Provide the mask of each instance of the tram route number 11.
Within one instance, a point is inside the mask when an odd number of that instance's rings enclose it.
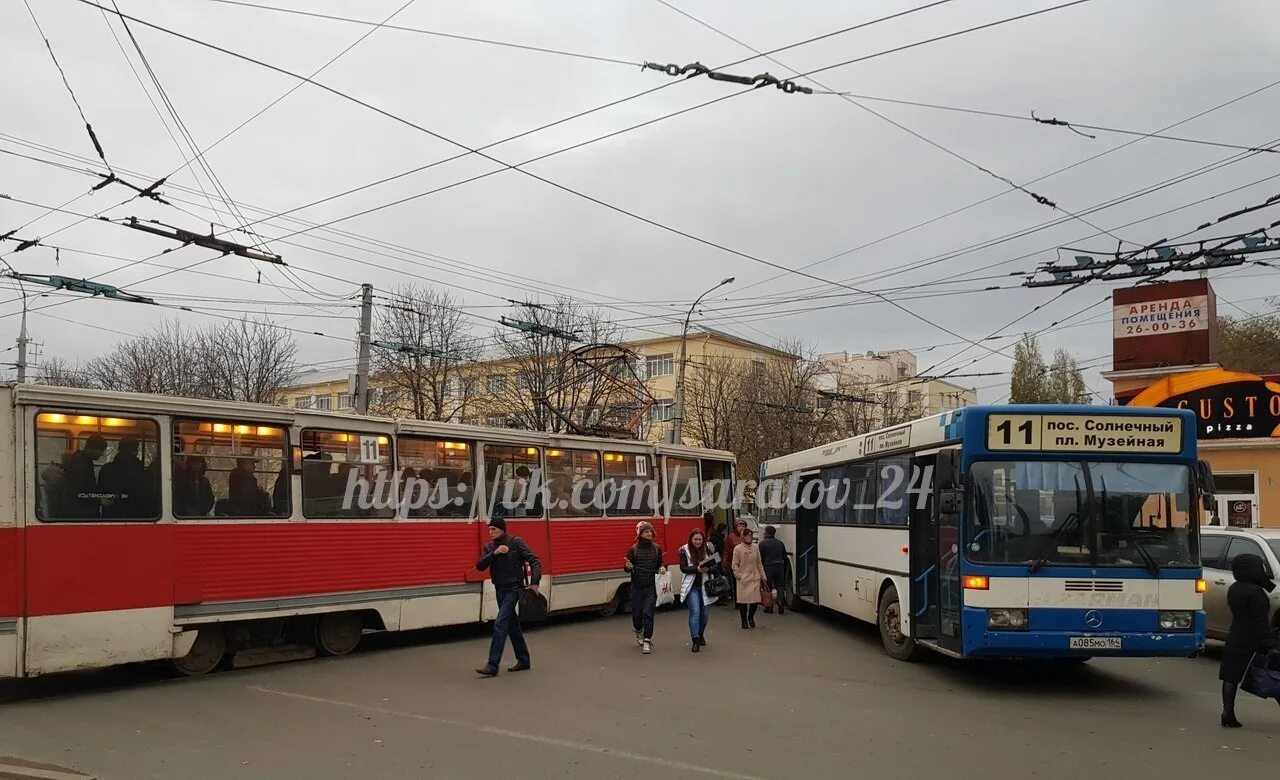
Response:
[[[380,460],[379,442],[377,436],[360,436],[360,459],[362,463],[377,464]]]

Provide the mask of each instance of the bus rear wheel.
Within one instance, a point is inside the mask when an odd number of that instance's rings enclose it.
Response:
[[[363,632],[363,617],[354,611],[322,614],[317,621],[315,632],[315,643],[318,650],[324,655],[337,656],[345,655],[353,651],[359,642]]]
[[[882,643],[887,654],[898,660],[905,661],[917,660],[922,652],[913,639],[902,632],[900,600],[895,587],[890,586],[880,597],[878,612],[878,621]]]

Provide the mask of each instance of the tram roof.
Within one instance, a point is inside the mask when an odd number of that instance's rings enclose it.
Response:
[[[570,448],[577,446],[624,452],[655,452],[680,457],[703,458],[732,461],[736,456],[726,451],[625,439],[584,436],[430,421],[361,415],[346,412],[301,409],[269,404],[189,398],[178,396],[28,384],[2,383],[12,390],[15,404],[64,408],[90,407],[102,411],[198,416],[219,415],[248,422],[341,427],[379,433],[415,434],[508,443]]]

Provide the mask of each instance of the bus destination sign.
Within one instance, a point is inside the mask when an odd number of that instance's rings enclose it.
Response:
[[[1183,420],[1177,416],[1170,418],[1114,415],[990,414],[987,426],[987,448],[991,451],[1017,451],[1175,454],[1181,450]]]
[[[905,448],[910,445],[911,426],[907,425],[864,436],[860,441],[859,456],[863,456]]]

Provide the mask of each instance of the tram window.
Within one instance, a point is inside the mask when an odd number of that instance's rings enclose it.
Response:
[[[405,515],[411,517],[468,517],[472,515],[476,485],[474,470],[472,445],[464,442],[400,436],[397,440],[398,492],[400,502],[405,504]]]
[[[876,519],[878,525],[905,526],[909,524],[910,503],[912,495],[907,493],[911,477],[911,466],[910,459],[905,457],[892,457],[879,460],[874,465],[879,478],[879,489],[876,498]]]
[[[656,511],[657,486],[650,456],[645,454],[606,452],[604,456],[603,470],[607,487],[605,491],[606,511],[610,516],[653,516]]]
[[[301,473],[303,515],[308,518],[388,518],[393,516],[393,487],[388,472],[390,460],[390,437],[377,434],[310,429],[305,429],[301,436],[302,464]],[[348,487],[354,484],[355,488],[348,496]]]
[[[37,514],[42,521],[153,521],[160,517],[159,430],[154,420],[93,415],[41,412],[36,416]]]
[[[183,518],[218,517],[267,517],[288,516],[290,512],[290,479],[286,461],[287,441],[284,427],[224,420],[181,420],[174,423],[174,454],[172,466],[172,496],[174,517]]]
[[[671,516],[693,516],[702,514],[698,463],[693,460],[667,457],[665,470],[667,499]]]
[[[543,518],[543,504],[540,489],[540,450],[536,447],[491,445],[485,444],[484,455],[488,510],[488,517],[521,518]]]
[[[732,468],[729,462],[703,459],[700,463],[701,473],[701,492],[704,509],[711,510],[713,527],[728,526],[730,517],[730,508],[734,499],[733,492]]]
[[[548,449],[546,453],[549,516],[556,518],[599,517],[604,515],[604,503],[597,499],[597,493],[602,477],[600,453],[594,451],[563,449]]]

